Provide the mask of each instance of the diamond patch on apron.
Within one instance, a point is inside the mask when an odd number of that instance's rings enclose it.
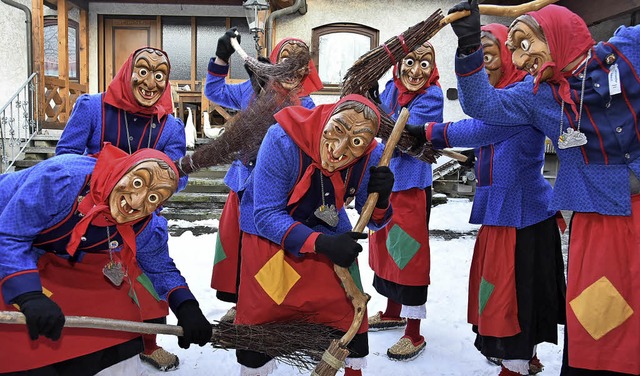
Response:
[[[414,239],[398,225],[396,223],[389,231],[386,242],[386,246],[390,255],[399,268],[402,270],[420,249],[420,243]]]
[[[585,289],[575,298],[569,303],[580,323],[596,341],[612,330],[620,326],[634,313],[633,310],[612,283],[606,277],[602,277]]]
[[[279,250],[258,272],[255,276],[255,278],[264,291],[279,305],[283,302],[286,296],[291,289],[300,278],[300,276],[285,260],[285,254],[283,250]]]
[[[227,257],[226,253],[224,251],[221,240],[219,230],[216,241],[216,242],[214,258],[214,262],[213,265],[215,265],[220,262],[226,259]]]

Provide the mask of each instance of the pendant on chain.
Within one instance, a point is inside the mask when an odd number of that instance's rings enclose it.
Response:
[[[338,214],[335,205],[325,205],[323,204],[314,211],[314,215],[319,219],[331,227],[336,227],[339,221]]]
[[[558,149],[564,149],[581,146],[586,144],[587,140],[586,135],[578,130],[568,127],[566,131],[561,133],[558,140]]]

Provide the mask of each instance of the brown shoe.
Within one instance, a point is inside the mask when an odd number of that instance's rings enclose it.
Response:
[[[396,318],[388,319],[382,317],[382,312],[380,311],[372,316],[368,318],[369,331],[377,331],[393,329],[398,328],[402,328],[406,326],[407,322],[406,318]]]
[[[177,368],[179,364],[179,358],[175,355],[167,351],[160,347],[153,352],[149,355],[142,353],[139,354],[142,361],[147,363],[151,365],[157,369],[161,371],[169,371]]]
[[[412,341],[408,336],[404,336],[399,339],[397,343],[387,350],[387,356],[394,360],[411,360],[416,357],[426,348],[426,342],[423,337],[420,343],[414,345]]]
[[[221,317],[219,321],[222,322],[228,322],[233,323],[235,319],[236,313],[236,306],[232,307]]]
[[[544,370],[544,366],[537,357],[536,353],[531,360],[529,362],[529,375],[534,375]]]

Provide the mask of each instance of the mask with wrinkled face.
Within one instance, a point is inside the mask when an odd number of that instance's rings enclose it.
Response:
[[[283,43],[278,54],[276,63],[281,63],[291,56],[304,53],[309,54],[309,50],[307,46],[301,42],[292,40]],[[290,91],[299,88],[305,77],[309,74],[309,70],[308,65],[297,70],[287,79],[279,81],[280,85],[285,89]]]
[[[485,70],[489,78],[490,84],[495,87],[499,82],[503,74],[502,69],[501,52],[497,40],[493,37],[491,33],[487,33],[480,39],[483,47]]]
[[[137,53],[134,59],[131,81],[131,86],[135,99],[141,106],[150,107],[154,105],[161,97],[167,85],[169,73],[169,65],[168,58],[164,54],[157,50],[151,49],[143,49]]]
[[[322,136],[320,140],[320,153],[322,168],[330,172],[340,169],[348,165],[363,155],[374,138],[377,129],[377,125],[373,120],[366,118],[364,112],[358,112],[354,109],[346,109],[332,115],[323,130]]]
[[[120,224],[134,221],[149,215],[170,198],[177,188],[178,180],[173,171],[164,162],[160,162],[156,160],[145,160],[135,166],[126,173],[118,182],[114,187],[109,196],[109,202],[110,212],[115,221]]]
[[[506,45],[512,53],[512,59],[513,63],[518,69],[523,70],[535,77],[537,81],[541,82],[545,81],[553,76],[553,71],[551,67],[546,68],[542,73],[540,69],[546,62],[553,62],[549,47],[546,41],[540,31],[536,30],[526,23],[521,21],[515,21],[510,28]]]
[[[418,91],[422,89],[428,81],[432,73],[435,62],[434,52],[431,46],[427,44],[423,44],[413,51],[406,55],[401,64],[399,73],[402,84],[410,91]]]

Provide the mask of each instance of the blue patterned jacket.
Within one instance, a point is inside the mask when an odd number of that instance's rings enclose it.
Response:
[[[88,193],[89,177],[95,167],[96,158],[73,154],[68,154],[47,159],[26,170],[0,175],[0,282],[5,303],[9,304],[17,296],[23,293],[42,289],[37,267],[38,258],[46,252],[54,253],[60,257],[69,258],[66,248],[72,227],[81,219],[76,210],[79,196]],[[136,258],[141,269],[149,278],[159,296],[168,302],[173,310],[186,300],[195,299],[168,252],[168,232],[166,219],[154,213],[135,225],[137,253]],[[89,252],[106,252],[107,236],[105,227],[89,226],[74,257],[82,263],[82,255]],[[110,230],[111,239],[123,243],[116,227],[112,226]]]
[[[592,57],[587,63],[583,110],[580,129],[587,137],[587,145],[565,149],[557,149],[560,133],[561,103],[556,85],[541,83],[537,94],[533,95],[533,82],[529,80],[505,89],[494,89],[489,83],[483,68],[483,53],[481,49],[468,56],[456,59],[456,70],[461,104],[467,115],[491,124],[510,126],[517,124],[530,124],[550,138],[556,148],[560,162],[560,166],[550,206],[553,211],[561,209],[583,212],[593,212],[606,215],[631,215],[631,205],[629,181],[631,171],[640,178],[640,129],[637,115],[640,111],[640,26],[628,27],[621,26],[609,41],[598,43],[592,50]],[[608,74],[613,64],[618,64],[622,93],[613,95],[609,93]],[[568,78],[573,99],[579,107],[583,69]],[[563,124],[564,128],[577,125],[577,115],[571,113],[566,104]]]

